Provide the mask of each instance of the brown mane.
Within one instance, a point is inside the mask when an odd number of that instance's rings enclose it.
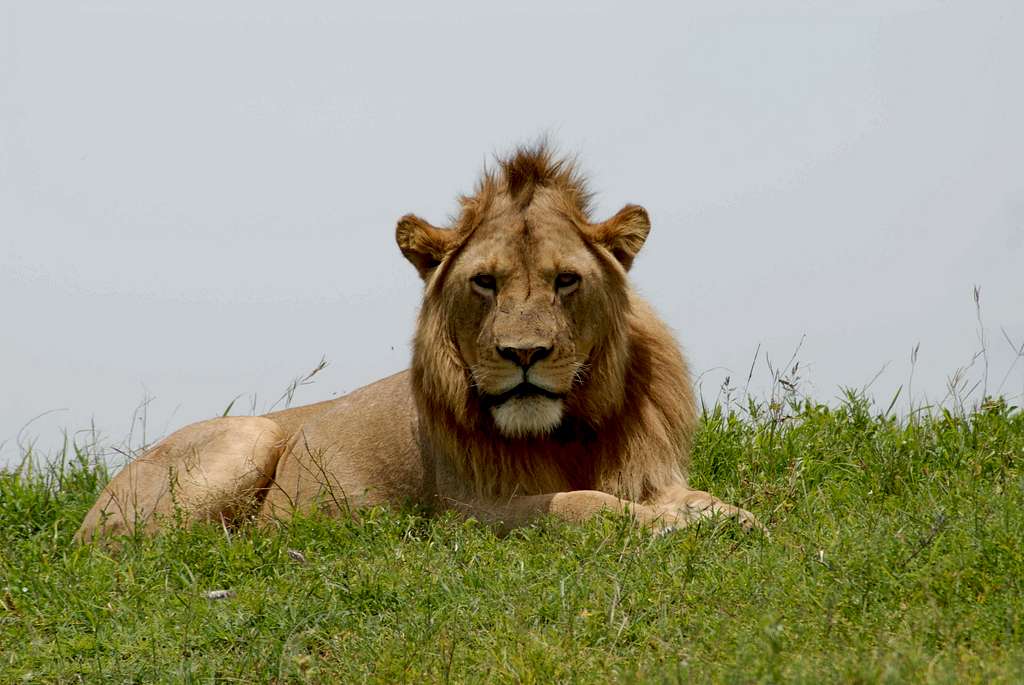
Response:
[[[533,199],[535,191],[540,188],[556,189],[564,211],[583,223],[589,221],[593,194],[588,190],[586,178],[580,173],[575,159],[556,156],[544,141],[529,146],[519,147],[510,155],[496,158],[497,169],[484,168],[472,194],[459,196],[460,211],[451,220],[451,240],[458,244],[466,239],[485,217],[498,198],[507,197],[518,210],[524,210]]]
[[[498,160],[497,171],[484,171],[472,196],[461,197],[461,212],[446,233],[450,242],[448,255],[428,280],[414,342],[412,384],[424,439],[455,458],[460,477],[473,485],[475,495],[507,496],[584,489],[602,490],[635,501],[684,479],[695,418],[695,406],[686,364],[668,330],[630,287],[623,266],[606,250],[593,248],[611,284],[600,303],[614,322],[567,401],[566,420],[551,436],[513,439],[500,435],[480,407],[468,369],[454,341],[452,307],[456,305],[444,289],[447,267],[493,207],[500,204],[525,211],[541,188],[553,190],[560,209],[587,236],[599,235],[602,224],[590,224],[590,192],[573,159],[558,158],[542,143]]]

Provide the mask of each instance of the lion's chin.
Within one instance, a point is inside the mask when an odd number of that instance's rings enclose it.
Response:
[[[532,397],[514,397],[490,409],[498,430],[506,437],[519,438],[546,435],[559,426],[562,420],[563,410],[563,400],[536,396]]]

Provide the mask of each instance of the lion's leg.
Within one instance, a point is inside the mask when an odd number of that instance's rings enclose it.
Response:
[[[682,526],[704,519],[718,517],[734,518],[745,531],[759,530],[767,534],[767,530],[752,513],[723,501],[706,492],[692,489],[680,485],[669,489],[653,500],[653,505],[669,507],[674,510]]]
[[[225,417],[192,424],[170,435],[122,470],[109,483],[85,518],[75,538],[87,542],[98,534],[115,535],[129,533],[139,528],[148,532],[155,530],[162,521],[177,519],[187,523],[234,517],[251,505],[256,492],[270,481],[285,441],[279,426],[274,421],[260,417]]]
[[[465,502],[448,499],[447,506],[506,531],[527,524],[545,515],[552,515],[570,522],[584,522],[606,511],[629,515],[642,525],[658,531],[680,526],[681,522],[675,514],[665,509],[624,500],[603,492],[580,490],[533,496],[518,496],[498,501],[479,501]]]

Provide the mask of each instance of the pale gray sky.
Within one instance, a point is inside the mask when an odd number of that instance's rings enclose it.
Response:
[[[148,395],[150,435],[220,413],[237,394],[236,412],[267,408],[292,378],[326,356],[332,365],[295,398],[301,403],[334,396],[404,367],[421,285],[393,243],[394,222],[409,211],[441,224],[491,153],[547,132],[589,170],[603,216],[630,200],[648,207],[654,230],[632,273],[637,284],[678,333],[711,400],[726,373],[744,380],[756,348],[783,364],[800,341],[806,391],[823,400],[835,400],[839,386],[864,386],[888,363],[871,390],[885,400],[910,377],[910,349],[920,341],[913,395],[939,401],[948,379],[979,347],[971,287],[979,285],[991,352],[989,390],[997,389],[1013,358],[1002,332],[1024,343],[1024,5],[1018,2],[744,2],[670,3],[546,2],[494,3],[38,2],[0,1],[0,405],[0,464],[18,454],[13,438],[34,415],[60,408],[27,428],[45,451],[59,441],[60,430],[96,425],[114,440],[128,435],[135,407]],[[1012,370],[1001,392],[1019,397],[1024,390],[1024,361]]]

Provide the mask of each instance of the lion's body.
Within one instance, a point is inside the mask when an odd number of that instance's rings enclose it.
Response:
[[[312,506],[336,511],[367,506],[408,502],[429,506],[429,473],[417,445],[418,424],[407,371],[381,380],[338,399],[315,405],[315,411],[306,413],[304,407],[284,411],[267,417],[296,429],[275,471],[274,484],[268,491],[262,510],[267,515],[279,518],[288,516],[296,509],[308,509]]]
[[[188,520],[222,520],[257,511],[267,521],[315,508],[340,513],[367,506],[412,502],[431,510],[455,509],[503,527],[518,526],[546,513],[581,521],[603,510],[627,512],[644,525],[664,529],[717,513],[736,516],[746,528],[759,525],[752,515],[688,487],[685,477],[696,410],[685,360],[668,329],[630,287],[626,274],[649,229],[645,211],[629,205],[606,223],[589,223],[587,193],[572,167],[538,147],[502,161],[500,175],[486,174],[473,196],[463,198],[463,210],[453,229],[437,229],[410,215],[398,222],[397,243],[425,280],[425,292],[414,344],[412,368],[337,399],[257,417],[215,419],[187,426],[156,445],[113,479],[82,524],[79,538],[157,528],[168,516]]]

